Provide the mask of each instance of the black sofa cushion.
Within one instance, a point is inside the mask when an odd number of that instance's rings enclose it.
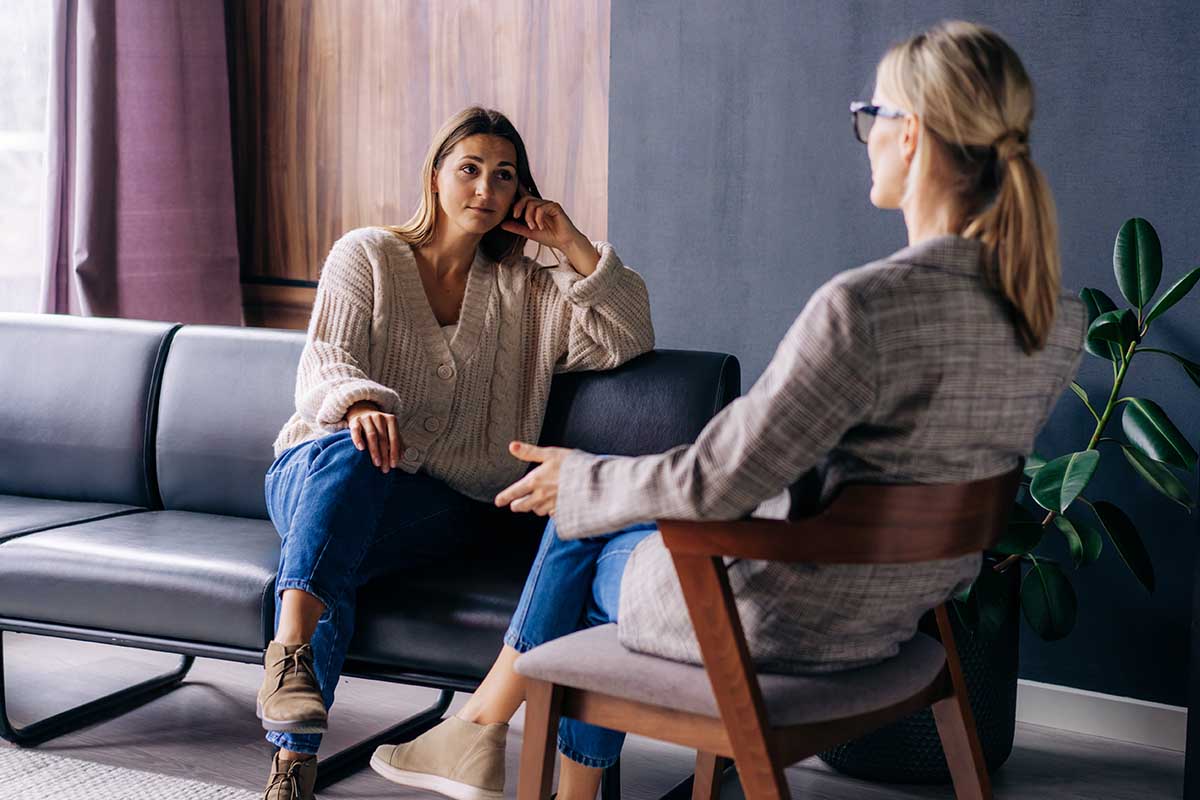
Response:
[[[518,602],[538,545],[537,536],[517,536],[504,548],[469,555],[450,564],[384,575],[368,583],[359,593],[355,632],[348,655],[349,666],[357,662],[385,667],[387,671],[443,675],[472,680],[482,679],[501,648],[502,638]]]
[[[164,369],[157,425],[157,477],[164,508],[265,519],[264,476],[273,459],[272,442],[293,411],[296,371],[306,336],[301,332],[196,325],[184,327],[173,339]]]
[[[115,632],[262,650],[273,627],[272,589],[278,565],[279,537],[269,521],[187,512],[165,511],[133,514],[44,531],[12,539],[0,545],[0,616]]]
[[[7,495],[0,495],[0,542],[12,537],[56,527],[142,510],[138,507],[120,504],[85,502]]]
[[[135,506],[151,506],[158,502],[147,475],[145,459],[160,359],[176,326],[165,323],[29,314],[0,314],[0,361],[5,367],[0,393],[0,493]]]

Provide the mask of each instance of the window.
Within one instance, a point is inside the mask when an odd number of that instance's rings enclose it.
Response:
[[[38,311],[44,252],[43,240],[44,220],[46,125],[51,15],[54,4],[43,0],[4,0],[3,22],[0,26],[0,311]]]

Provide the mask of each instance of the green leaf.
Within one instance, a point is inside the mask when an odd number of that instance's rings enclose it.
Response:
[[[1071,520],[1083,544],[1083,551],[1080,566],[1087,566],[1097,561],[1103,550],[1103,533],[1092,524],[1076,520]]]
[[[1102,550],[1103,542],[1101,535],[1096,529],[1073,521],[1064,516],[1055,516],[1054,523],[1066,539],[1075,569],[1094,563]]]
[[[1101,290],[1089,288],[1084,288],[1079,295],[1087,310],[1089,327],[1100,314],[1117,310],[1115,303]],[[1119,355],[1111,344],[1104,342],[1093,342],[1085,339],[1085,347],[1089,353],[1111,361],[1119,360]]]
[[[1099,347],[1105,342],[1110,342],[1120,347],[1123,352],[1129,344],[1137,339],[1137,322],[1133,312],[1128,309],[1122,309],[1103,313],[1090,325],[1087,334],[1087,339]]]
[[[1034,477],[1030,489],[1031,496],[1044,508],[1060,513],[1065,511],[1086,486],[1095,472],[1100,458],[1099,452],[1094,450],[1086,450],[1062,456],[1051,461],[1038,471]]]
[[[1074,566],[1079,567],[1083,557],[1083,543],[1071,522],[1064,516],[1055,516],[1053,521],[1055,526],[1063,534],[1067,541],[1069,551],[1071,555]]]
[[[1198,454],[1158,404],[1143,398],[1129,398],[1124,402],[1125,407],[1122,416],[1122,428],[1130,442],[1152,459],[1190,470],[1195,466]]]
[[[1086,391],[1083,387],[1073,380],[1070,384],[1071,389],[1079,398],[1095,419],[1099,420],[1099,416],[1091,404]]]
[[[1139,449],[1123,444],[1121,448],[1124,455],[1136,472],[1155,489],[1167,497],[1190,511],[1193,504],[1188,488],[1173,473],[1159,462],[1149,457]]]
[[[1124,562],[1140,583],[1152,594],[1155,589],[1155,578],[1153,566],[1148,553],[1133,523],[1118,507],[1106,501],[1097,501],[1093,506],[1095,513]]]
[[[1091,288],[1085,288],[1080,291],[1080,299],[1084,302],[1088,315],[1089,326],[1100,314],[1118,309],[1113,300],[1102,290]]]
[[[1130,304],[1140,309],[1150,302],[1160,282],[1162,267],[1162,255],[1160,241],[1152,225],[1143,218],[1134,218],[1125,222],[1120,229],[1115,242],[1113,260],[1115,277],[1122,294]]]
[[[1052,641],[1064,638],[1074,627],[1077,614],[1077,598],[1069,581],[1058,565],[1050,562],[1036,561],[1022,579],[1020,593],[1024,616],[1034,630],[1043,640]]]
[[[1145,348],[1139,348],[1139,352],[1156,353],[1167,355],[1179,362],[1191,380],[1200,388],[1200,364],[1191,361],[1175,353],[1165,350],[1147,347]]]
[[[1195,285],[1200,278],[1200,266],[1192,270],[1177,282],[1157,301],[1146,315],[1144,322],[1148,324],[1164,313],[1185,296]]]
[[[1031,478],[1047,463],[1046,459],[1033,451],[1025,460],[1023,471],[1026,476]]]

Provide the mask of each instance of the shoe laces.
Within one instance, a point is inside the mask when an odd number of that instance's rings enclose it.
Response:
[[[290,672],[298,675],[302,673],[308,676],[313,683],[317,682],[315,671],[313,666],[311,649],[309,645],[302,645],[291,654],[286,653],[272,664],[272,669],[284,664],[284,669],[280,671],[277,685],[277,689],[282,687],[285,679]]]
[[[302,760],[288,760],[286,770],[276,772],[272,775],[270,784],[267,789],[266,796],[269,800],[286,797],[290,800],[302,800],[302,784],[298,774],[303,762]],[[288,794],[282,794],[285,783]]]

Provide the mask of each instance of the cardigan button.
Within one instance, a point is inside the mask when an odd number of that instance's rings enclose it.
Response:
[[[437,432],[441,427],[441,421],[438,417],[430,416],[424,422],[424,426],[425,430],[431,433]]]
[[[449,364],[442,364],[437,369],[437,376],[441,379],[447,381],[451,380],[455,375],[455,370],[453,365]]]
[[[405,449],[403,453],[403,458],[405,461],[414,462],[418,461],[421,455],[421,451],[419,448],[410,446]]]

